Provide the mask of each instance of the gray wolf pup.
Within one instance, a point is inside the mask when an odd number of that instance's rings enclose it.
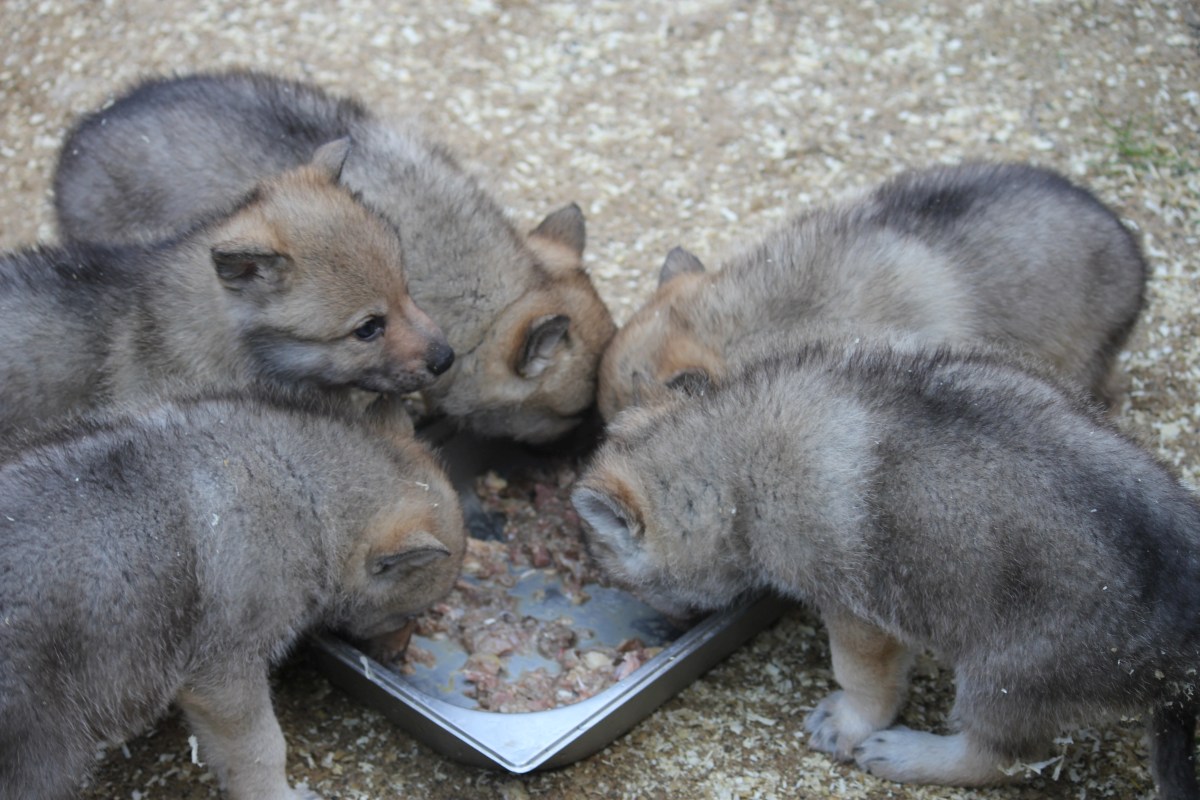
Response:
[[[726,377],[728,350],[745,336],[793,331],[830,323],[916,332],[934,342],[963,343],[989,342],[1039,358],[1107,402],[1110,366],[1140,314],[1147,271],[1136,240],[1113,213],[1091,194],[1051,171],[1024,165],[980,163],[907,172],[885,183],[858,201],[802,214],[709,274],[697,258],[677,248],[665,259],[656,293],[615,336],[602,361],[598,405],[606,420],[631,403],[649,404],[673,389],[695,392]]]
[[[807,720],[811,746],[892,781],[976,786],[1007,779],[1001,768],[1038,755],[1062,729],[1122,714],[1149,712],[1152,770],[1165,800],[1197,799],[1193,759],[1200,657],[1200,503],[1171,473],[1073,394],[991,355],[832,341],[763,361],[701,397],[623,413],[573,494],[573,503],[590,526],[589,548],[614,578],[669,614],[719,608],[747,590],[770,589],[814,605],[828,628],[835,677],[843,689],[823,700]],[[954,734],[947,737],[891,727],[903,702],[912,652],[928,647],[955,671]]]
[[[586,231],[581,210],[572,204],[551,214],[527,237],[518,234],[498,206],[441,146],[430,141],[408,120],[380,120],[355,100],[328,95],[314,86],[247,71],[146,80],[106,107],[83,118],[65,140],[55,178],[55,201],[61,233],[68,239],[114,243],[167,234],[239,196],[258,180],[303,162],[317,145],[348,135],[354,143],[341,180],[400,229],[404,266],[412,296],[446,332],[458,360],[423,396],[428,407],[483,435],[544,443],[566,433],[595,403],[595,376],[601,353],[615,330],[611,317],[581,265]]]
[[[397,394],[426,386],[451,365],[454,356],[439,328],[408,296],[398,238],[388,222],[359,203],[336,179],[350,144],[341,139],[318,148],[311,162],[263,180],[237,203],[164,242],[116,247],[81,244],[26,250],[3,256],[0,266],[0,432],[31,426],[46,418],[136,396],[176,382],[232,387],[257,382],[344,393],[354,389]]]
[[[454,492],[430,453],[410,437],[394,436],[321,408],[232,397],[210,397],[143,406],[138,413],[101,415],[48,433],[0,466],[0,799],[73,797],[100,744],[137,734],[176,701],[199,741],[202,756],[236,800],[282,800],[307,796],[290,789],[285,772],[285,743],[271,706],[267,672],[305,631],[328,624],[365,638],[391,631],[452,588],[465,549],[462,522]]]

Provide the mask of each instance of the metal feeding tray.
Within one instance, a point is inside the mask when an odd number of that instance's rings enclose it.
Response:
[[[630,675],[593,696],[573,704],[536,712],[506,713],[473,709],[474,701],[461,693],[461,684],[453,673],[466,656],[419,637],[412,640],[438,654],[438,664],[433,669],[418,667],[414,675],[399,675],[337,636],[326,634],[315,638],[312,649],[318,666],[335,685],[363,704],[381,712],[419,740],[454,760],[480,767],[499,769],[518,774],[568,765],[602,749],[782,614],[789,604],[774,596],[761,596],[704,618],[688,630],[676,634],[668,622],[631,596],[617,590],[588,587],[593,599],[572,611],[578,623],[596,633],[595,639],[612,645],[632,636],[653,637],[656,631],[665,647]],[[549,615],[561,615],[550,603]]]
[[[314,660],[332,682],[366,706],[380,711],[421,741],[452,759],[471,765],[520,773],[563,766],[598,752],[774,620],[790,605],[768,595],[749,599],[728,610],[708,616],[684,631],[674,627],[667,619],[625,591],[588,583],[585,602],[565,584],[557,570],[516,567],[509,563],[506,601],[513,604],[515,618],[568,625],[578,650],[615,648],[633,638],[648,648],[663,648],[615,684],[575,703],[541,711],[505,713],[480,709],[461,671],[468,655],[455,639],[414,635],[410,642],[433,657],[410,660],[403,675],[377,661],[351,643],[329,633],[313,639]],[[494,452],[495,463],[485,464],[486,447],[456,434],[440,444],[450,466],[466,475],[482,475],[489,467],[498,471],[522,470],[547,464],[544,459],[504,449]],[[558,675],[563,667],[554,659],[524,652],[507,657],[506,673],[514,678],[529,670],[543,669],[546,675]],[[461,580],[480,585],[466,570]]]

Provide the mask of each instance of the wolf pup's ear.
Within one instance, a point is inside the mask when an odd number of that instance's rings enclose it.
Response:
[[[390,552],[382,553],[373,553],[368,557],[367,570],[372,577],[398,577],[437,562],[451,555],[450,550],[438,539],[426,531],[417,531],[405,537],[399,548]]]
[[[551,364],[559,346],[565,339],[569,329],[570,317],[560,314],[541,316],[534,320],[528,328],[524,344],[521,350],[516,372],[523,378],[534,378],[540,376]]]
[[[661,287],[677,276],[688,273],[701,273],[706,271],[702,262],[693,254],[679,246],[668,252],[660,271],[658,287]]]
[[[584,216],[578,205],[571,204],[549,214],[527,237],[526,244],[537,257],[541,265],[554,275],[570,276],[582,269],[582,256],[586,241]]]
[[[575,202],[550,213],[529,235],[552,242],[568,249],[577,257],[582,257],[586,242],[586,225],[582,210]]]
[[[348,136],[324,144],[315,151],[311,160],[311,164],[327,175],[331,183],[337,183],[340,178],[345,162],[350,152],[352,144],[351,140]]]
[[[222,284],[228,289],[239,291],[250,286],[257,278],[273,284],[287,267],[287,257],[273,250],[236,243],[225,243],[213,246],[210,251],[215,270]]]
[[[575,488],[571,495],[571,502],[582,519],[590,525],[600,539],[607,543],[618,553],[631,554],[639,551],[642,529],[638,515],[623,502],[616,493],[588,486]]]

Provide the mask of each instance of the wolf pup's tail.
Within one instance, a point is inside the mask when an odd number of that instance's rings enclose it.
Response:
[[[1197,783],[1195,757],[1195,733],[1200,706],[1193,700],[1176,700],[1155,709],[1149,724],[1150,754],[1151,770],[1156,783],[1160,800],[1200,800],[1200,788]]]

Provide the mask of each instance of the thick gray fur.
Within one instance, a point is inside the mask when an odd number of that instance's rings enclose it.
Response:
[[[1088,192],[1051,171],[1026,165],[974,163],[902,173],[858,200],[802,214],[709,274],[674,251],[663,266],[663,281],[653,297],[617,334],[601,362],[599,408],[608,420],[627,405],[650,402],[689,373],[704,373],[710,382],[719,382],[728,370],[725,354],[745,337],[836,324],[913,331],[934,342],[990,344],[1012,348],[1041,359],[1103,401],[1109,400],[1109,368],[1141,312],[1147,270],[1137,242],[1113,212]]]
[[[285,744],[271,707],[267,672],[305,631],[333,625],[355,635],[372,636],[401,627],[405,618],[445,594],[456,579],[464,549],[462,522],[452,489],[428,451],[408,437],[389,437],[331,411],[231,397],[155,403],[48,432],[0,465],[0,799],[73,797],[99,746],[137,734],[177,701],[199,741],[199,753],[235,800],[277,800],[314,796],[293,791],[285,778]]]
[[[441,331],[410,299],[400,267],[400,246],[393,227],[336,183],[335,166],[318,164],[326,145],[314,161],[263,181],[237,203],[170,239],[152,244],[113,246],[80,243],[28,249],[0,256],[0,437],[68,413],[157,392],[174,383],[231,387],[260,383],[344,394],[362,389],[397,394],[428,385],[454,358]],[[377,316],[388,324],[367,341],[356,336],[356,327]]]
[[[703,397],[626,411],[610,426],[610,436],[573,493],[574,504],[589,525],[588,546],[610,575],[665,611],[677,615],[724,606],[746,591],[771,589],[815,605],[829,629],[835,676],[844,689],[826,699],[808,719],[812,746],[898,782],[976,785],[1006,780],[1000,768],[1040,755],[1062,729],[1124,714],[1150,713],[1152,765],[1164,799],[1197,798],[1192,761],[1200,658],[1200,506],[1195,495],[1143,449],[1125,438],[1082,398],[988,354],[960,354],[907,340],[893,347],[834,339],[752,365]],[[955,670],[955,735],[942,737],[891,727],[903,703],[911,654],[928,647]]]
[[[114,243],[167,235],[245,192],[256,180],[298,164],[319,144],[348,135],[354,143],[341,179],[401,231],[404,264],[413,297],[445,331],[459,360],[425,395],[432,408],[483,434],[546,442],[570,429],[594,403],[596,366],[615,326],[581,265],[585,234],[582,212],[573,204],[553,213],[528,236],[520,236],[498,206],[443,148],[430,140],[409,120],[381,120],[355,101],[326,94],[314,86],[262,74],[238,71],[144,81],[109,105],[83,118],[64,142],[55,178],[55,200],[61,234],[67,239]]]

